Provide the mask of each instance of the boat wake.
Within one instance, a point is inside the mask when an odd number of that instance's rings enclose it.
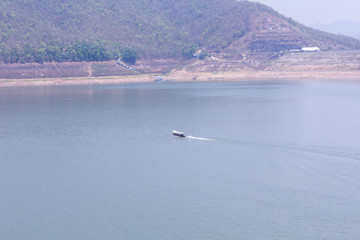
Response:
[[[316,154],[325,155],[350,159],[356,160],[360,160],[360,148],[351,148],[331,146],[331,147],[322,146],[318,146],[291,144],[272,143],[266,142],[241,141],[235,140],[215,138],[215,139],[206,138],[191,136],[186,136],[187,139],[191,139],[205,141],[215,141],[220,143],[240,145],[244,146],[245,145],[257,148],[268,148],[277,149],[283,151],[291,151],[307,153],[312,154]]]
[[[215,141],[215,139],[202,138],[198,137],[190,136],[186,136],[186,138],[199,140],[208,141]]]
[[[360,160],[360,147],[348,147],[326,146],[307,145],[291,144],[272,143],[266,142],[255,142],[241,141],[221,139],[217,139],[218,142],[228,143],[229,144],[233,144],[258,148],[268,148],[275,149],[283,151],[300,152],[310,154],[324,155],[328,156],[345,158],[350,159],[356,160]]]

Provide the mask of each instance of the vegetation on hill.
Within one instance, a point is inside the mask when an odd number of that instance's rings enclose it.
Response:
[[[164,1],[156,0],[99,0],[1,0],[0,5],[0,62],[7,63],[81,61],[102,61],[120,58],[129,63],[134,63],[137,57],[148,58],[189,58],[199,48],[212,52],[221,53],[229,50],[234,51],[274,51],[285,50],[307,44],[318,45],[325,49],[360,49],[360,41],[350,38],[326,33],[306,27],[281,15],[265,5],[246,1],[226,0],[168,0]],[[260,29],[255,23],[264,15],[271,16],[272,21],[288,28],[281,33],[265,32],[269,23],[262,23],[264,27]],[[283,39],[280,43],[275,39]]]

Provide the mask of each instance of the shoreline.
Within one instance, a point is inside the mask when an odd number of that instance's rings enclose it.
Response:
[[[183,70],[170,72],[167,76],[164,76],[164,80],[169,81],[177,81],[181,82],[192,81],[205,81],[209,82],[214,81],[260,81],[283,80],[297,80],[301,81],[310,80],[345,80],[360,81],[360,71],[247,71],[225,72],[188,72]],[[0,87],[13,87],[36,86],[44,86],[89,85],[114,84],[133,83],[155,82],[155,76],[161,76],[154,73],[149,74],[134,75],[120,76],[94,77],[82,77],[50,78],[9,79],[0,79]]]
[[[139,60],[134,66],[135,71],[131,71],[118,65],[115,61],[97,62],[78,62],[50,63],[38,64],[34,63],[5,65],[0,63],[0,87],[35,86],[80,85],[113,84],[130,83],[151,82],[155,81],[157,76],[161,76],[158,80],[181,81],[255,81],[282,80],[288,81],[297,80],[307,81],[312,80],[343,80],[360,81],[360,51],[326,51],[314,53],[288,53],[276,59],[268,60],[245,59],[237,60],[225,59],[214,57],[203,60],[194,59],[186,61],[175,59],[147,59]]]

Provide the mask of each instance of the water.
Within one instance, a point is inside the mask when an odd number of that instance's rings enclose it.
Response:
[[[360,84],[352,82],[320,82],[161,83],[131,84],[97,86],[5,88],[0,89],[0,240],[24,239],[33,240],[66,239],[88,240],[109,239],[139,240],[228,239],[360,239]],[[181,130],[193,138],[176,138],[171,135],[172,130]]]

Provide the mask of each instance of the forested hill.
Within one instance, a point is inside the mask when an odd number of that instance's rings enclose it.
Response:
[[[224,0],[108,0],[2,0],[0,4],[0,62],[5,63],[45,62],[58,61],[101,61],[115,59],[122,56],[131,63],[136,57],[147,58],[184,58],[191,57],[195,50],[201,49],[205,52],[221,54],[225,54],[230,57],[236,57],[248,52],[277,52],[307,46],[318,46],[325,50],[336,49],[360,49],[360,41],[347,37],[334,35],[311,29],[281,15],[265,5],[246,1]]]

